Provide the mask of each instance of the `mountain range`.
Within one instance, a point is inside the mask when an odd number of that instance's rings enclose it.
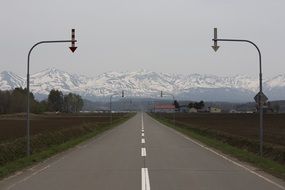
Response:
[[[258,78],[250,77],[242,75],[230,76],[223,76],[196,74],[190,74],[186,75],[176,74],[160,73],[144,70],[129,72],[108,72],[92,77],[85,76],[81,75],[73,74],[53,68],[50,68],[31,75],[30,80],[30,89],[35,94],[36,98],[41,99],[46,98],[51,89],[58,89],[65,93],[71,92],[79,94],[84,98],[91,100],[107,100],[110,95],[124,90],[126,96],[132,97],[157,98],[160,96],[160,91],[167,93],[173,94],[177,99],[186,100],[224,101],[225,102],[244,102],[253,101],[253,98],[259,90]],[[285,100],[285,74],[281,74],[263,81],[263,90],[270,100]],[[19,87],[26,87],[26,79],[12,72],[6,71],[0,72],[0,90],[10,90]]]

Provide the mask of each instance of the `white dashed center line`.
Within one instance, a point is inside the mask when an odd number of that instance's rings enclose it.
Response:
[[[142,130],[144,130],[144,126],[143,117],[143,113],[141,117],[142,125]]]
[[[146,148],[141,148],[141,155],[142,157],[146,157]]]
[[[148,167],[147,169],[145,165],[146,153],[146,148],[144,147],[142,148],[141,149],[141,156],[144,157],[144,166],[141,170],[142,184],[141,183],[142,187],[142,190],[150,190],[150,183],[149,178]],[[141,123],[142,127],[141,125],[141,133],[143,134],[141,134],[143,138],[141,139],[141,143],[144,144],[145,144],[145,140],[144,135],[145,137],[144,128],[143,115],[142,113],[141,118],[142,122]],[[141,146],[146,146],[144,145],[143,145]]]
[[[148,170],[147,168],[142,168],[141,172],[142,180],[142,190],[150,190],[150,184]]]

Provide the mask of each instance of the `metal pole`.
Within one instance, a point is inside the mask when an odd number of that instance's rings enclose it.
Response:
[[[110,124],[112,124],[112,102],[111,102],[113,94],[112,96],[111,94],[110,99]]]
[[[175,104],[174,107],[174,112],[173,116],[174,126],[175,128],[176,120],[175,115],[176,109]],[[175,99],[174,95],[170,94],[168,95],[171,95],[173,98],[173,102],[174,104]]]
[[[263,156],[263,134],[264,136],[263,129],[263,105],[261,100],[262,88],[262,65],[261,52],[257,45],[251,41],[247,40],[233,39],[219,39],[213,38],[215,39],[211,39],[215,42],[220,41],[225,41],[240,42],[244,42],[252,44],[257,50],[258,51],[259,59],[259,103],[258,101],[259,109],[259,132],[260,146],[259,148],[260,156]]]
[[[30,76],[29,72],[30,68],[30,56],[33,49],[37,46],[41,44],[48,43],[62,43],[73,42],[77,42],[77,40],[59,40],[55,41],[41,41],[33,45],[31,49],[29,50],[27,64],[27,111],[26,118],[27,122],[26,123],[27,127],[26,131],[27,135],[27,156],[30,156],[31,152],[30,145],[30,96]]]
[[[112,124],[113,117],[112,116],[112,100],[113,96],[118,95],[118,93],[114,93],[116,94],[112,94],[110,97],[110,124]]]
[[[175,115],[176,109],[174,104],[174,111],[173,118],[174,126],[175,128],[176,120]],[[173,100],[173,104],[175,100],[175,99],[174,95],[169,93],[163,93],[171,96],[172,96]],[[161,94],[162,94],[162,93],[161,92]]]

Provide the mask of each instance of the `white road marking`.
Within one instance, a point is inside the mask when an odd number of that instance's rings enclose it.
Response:
[[[146,157],[146,148],[141,148],[141,155],[142,157]]]
[[[283,190],[285,190],[285,187],[277,183],[262,175],[254,171],[246,166],[239,163],[223,155],[208,147],[200,143],[195,140],[194,140],[183,134],[171,128],[167,127],[167,128],[171,130],[175,133],[190,141],[199,146],[219,156],[233,164],[240,167],[249,172],[268,182]],[[151,117],[152,120],[160,124],[160,125],[164,125],[158,121]]]
[[[142,190],[150,190],[150,183],[149,179],[148,168],[142,168],[141,170],[142,184]]]
[[[150,190],[150,185],[149,178],[148,169],[146,168],[142,168],[141,172],[142,180],[142,190]],[[143,113],[141,116],[142,125],[141,123],[142,127],[142,136],[143,137],[145,136],[144,131],[144,124]],[[141,148],[141,155],[142,157],[146,157],[146,148]],[[145,144],[145,140],[146,139],[142,138],[141,141],[142,144]]]
[[[144,121],[143,115],[142,113],[141,117],[142,125],[142,130],[144,130],[144,122],[143,119]]]
[[[47,165],[47,166],[33,173],[29,176],[28,176],[25,178],[19,181],[18,181],[15,183],[9,186],[6,190],[10,190],[11,189],[17,185],[26,181],[32,177],[45,170],[51,166],[49,165]]]

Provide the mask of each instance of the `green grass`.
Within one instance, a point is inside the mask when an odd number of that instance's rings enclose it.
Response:
[[[79,144],[100,134],[124,122],[134,115],[132,114],[131,114],[127,117],[125,117],[114,121],[112,125],[108,124],[103,125],[86,134],[82,135],[78,137],[58,145],[54,145],[42,151],[34,153],[29,157],[24,157],[8,163],[2,166],[0,166],[0,179],[2,179],[18,171],[33,165],[42,161],[58,153],[62,152],[71,148]]]
[[[208,146],[221,151],[222,152],[236,158],[241,161],[249,163],[254,166],[261,169],[266,172],[271,174],[284,180],[285,180],[285,165],[283,165],[277,162],[270,159],[261,157],[256,154],[240,148],[238,148],[216,139],[212,136],[204,132],[203,133],[198,131],[194,129],[182,127],[178,125],[174,126],[171,122],[171,121],[164,118],[160,118],[153,115],[150,115],[160,122],[190,137],[199,141]]]

